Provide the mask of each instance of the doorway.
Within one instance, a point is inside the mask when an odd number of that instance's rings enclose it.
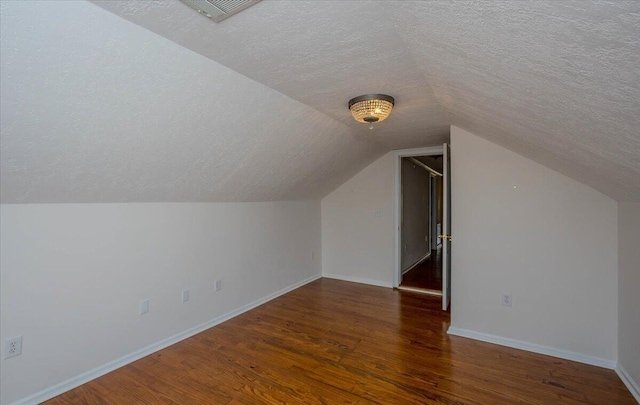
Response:
[[[442,256],[441,252],[442,244],[437,236],[441,234],[443,213],[443,155],[433,155],[431,156],[422,156],[402,157],[400,170],[401,192],[401,216],[400,226],[401,250],[400,254],[401,260],[402,279],[398,288],[428,294],[442,296]]]
[[[451,293],[451,243],[450,226],[451,222],[450,197],[451,185],[450,166],[450,146],[444,143],[442,146],[401,150],[395,151],[394,176],[394,223],[395,227],[394,238],[394,288],[411,289],[415,279],[426,278],[428,281],[419,287],[442,296],[442,307],[444,311],[449,308]],[[418,201],[403,201],[402,170],[404,164],[405,174],[409,164],[412,169],[419,167],[429,172],[429,176],[422,175],[423,179],[430,178],[428,185],[418,186],[419,192],[409,192],[409,194],[417,194]],[[406,210],[421,213],[412,219],[403,219],[403,202]],[[428,216],[429,225],[419,224],[423,219]],[[440,281],[440,288],[428,288],[435,287],[435,281]],[[403,277],[406,273],[408,277],[403,286]],[[428,195],[429,202],[426,206],[422,200],[426,200]],[[441,177],[440,181],[430,179],[433,177]],[[414,268],[419,268],[415,273],[409,274]],[[422,212],[416,206],[422,206]],[[441,173],[436,169],[441,167]],[[438,213],[438,206],[442,207]],[[413,235],[407,239],[408,234]]]

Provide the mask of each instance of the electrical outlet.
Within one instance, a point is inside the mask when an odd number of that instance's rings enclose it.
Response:
[[[218,280],[215,280],[215,291],[220,291],[222,288],[222,282],[219,278]]]
[[[22,354],[22,336],[11,338],[5,340],[5,354],[4,358],[7,359],[17,356]]]
[[[511,294],[503,293],[501,295],[501,302],[503,306],[510,307],[512,306],[512,296]]]
[[[182,292],[182,303],[184,303],[188,302],[190,298],[189,293],[189,289],[184,289]]]
[[[139,314],[141,315],[145,314],[149,312],[149,300],[147,299],[140,301],[139,310]]]

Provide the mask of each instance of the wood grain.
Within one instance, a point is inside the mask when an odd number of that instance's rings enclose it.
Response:
[[[401,286],[422,289],[437,291],[442,291],[442,249],[431,250],[431,255],[413,268],[403,275]]]
[[[613,371],[551,357],[448,335],[449,315],[439,309],[441,302],[439,298],[329,279],[320,279],[224,323],[124,367],[46,402],[47,405],[68,404],[368,404],[631,404],[637,403]]]

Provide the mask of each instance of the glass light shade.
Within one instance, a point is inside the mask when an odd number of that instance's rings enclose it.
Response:
[[[349,101],[349,108],[354,119],[361,123],[371,123],[380,122],[386,119],[389,115],[394,105],[394,98],[389,96],[380,94],[374,94],[372,95],[366,95],[357,97]]]

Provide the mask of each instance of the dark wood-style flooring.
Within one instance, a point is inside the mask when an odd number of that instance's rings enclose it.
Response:
[[[401,286],[406,287],[436,291],[442,291],[442,257],[441,253],[442,249],[432,250],[431,255],[413,268],[403,275]]]
[[[440,310],[441,298],[407,292],[328,279],[320,279],[246,313],[50,400],[47,404],[367,404],[635,404],[634,399],[613,371],[546,356],[448,335],[449,315]]]

